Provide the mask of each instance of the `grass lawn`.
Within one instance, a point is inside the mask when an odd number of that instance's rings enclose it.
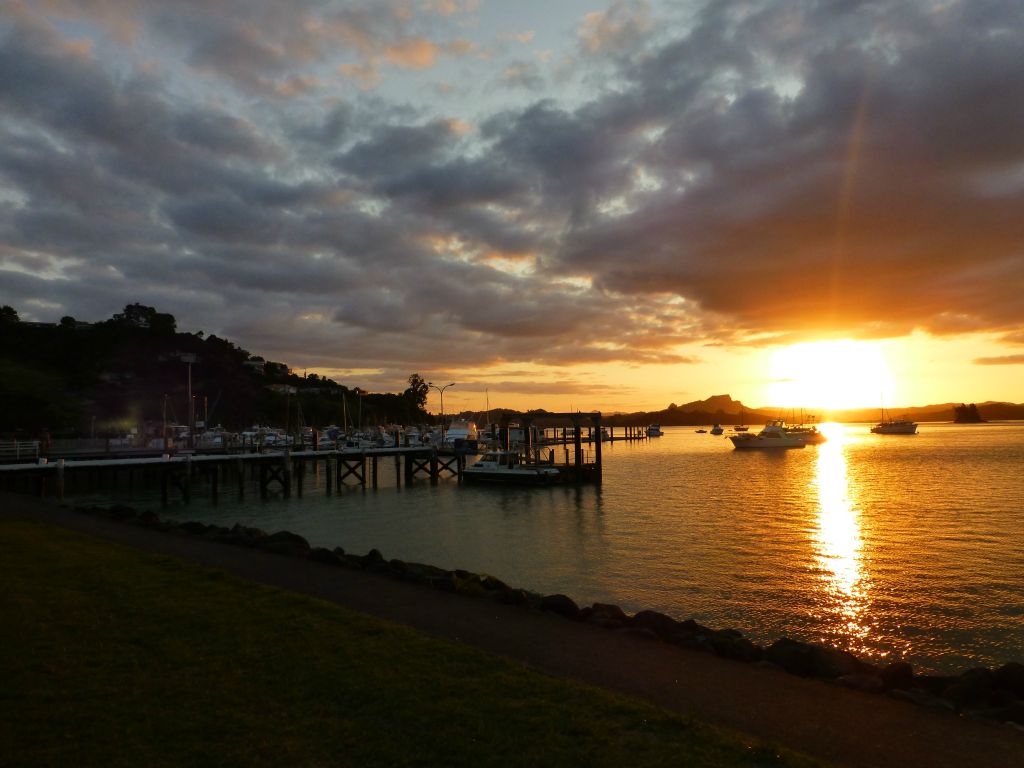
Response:
[[[739,766],[812,765],[811,761],[748,742],[639,701],[535,673],[513,663],[323,602],[230,577],[222,572],[132,550],[42,524],[0,520],[0,577],[5,585],[0,602],[0,765],[113,766],[251,765],[354,766]]]

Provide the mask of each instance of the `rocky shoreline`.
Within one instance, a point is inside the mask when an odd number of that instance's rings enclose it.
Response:
[[[348,554],[341,548],[312,547],[304,537],[286,530],[269,534],[261,529],[237,525],[230,528],[196,522],[163,521],[154,513],[120,505],[105,507],[80,507],[76,510],[161,530],[338,566],[362,570],[436,589],[547,612],[607,629],[751,664],[776,667],[791,674],[828,681],[845,687],[906,700],[926,707],[1003,722],[1024,729],[1024,664],[1012,661],[995,669],[976,667],[955,675],[918,675],[909,663],[897,661],[881,666],[859,659],[851,653],[827,646],[784,638],[763,647],[731,629],[715,630],[690,619],[680,621],[657,611],[643,610],[631,616],[615,605],[600,603],[582,607],[565,594],[544,595],[508,585],[494,577],[458,569],[450,570],[424,564],[385,558],[376,548],[363,555]]]

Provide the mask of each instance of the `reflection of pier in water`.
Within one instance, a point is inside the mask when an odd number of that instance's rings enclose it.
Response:
[[[867,607],[869,584],[864,569],[860,514],[849,487],[844,441],[840,432],[817,447],[816,471],[813,484],[818,493],[819,507],[814,539],[816,563],[822,574],[823,587],[830,600],[835,617],[836,629],[848,644],[851,651],[862,652],[869,628],[864,615]]]

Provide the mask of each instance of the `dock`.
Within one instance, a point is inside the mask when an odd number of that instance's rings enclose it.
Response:
[[[108,453],[76,458],[44,456],[37,445],[17,463],[0,464],[0,489],[64,499],[65,495],[114,489],[125,482],[130,490],[136,483],[159,486],[162,505],[176,498],[188,504],[197,490],[207,491],[213,504],[226,492],[244,498],[248,481],[256,481],[261,498],[274,493],[302,497],[308,475],[322,476],[327,495],[347,484],[379,488],[381,462],[393,462],[395,482],[400,487],[424,478],[434,485],[445,477],[456,477],[460,483],[469,456],[466,452],[442,453],[435,446],[402,445],[374,448],[336,448],[235,453],[206,453],[190,452],[141,455],[113,455]],[[601,412],[543,413],[543,419],[569,419],[573,427],[541,430],[532,428],[533,419],[528,413],[513,417],[524,427],[525,443],[518,446],[530,463],[557,468],[559,483],[577,484],[602,483],[602,442],[648,439],[643,428],[626,428],[616,436],[613,428],[602,440]]]

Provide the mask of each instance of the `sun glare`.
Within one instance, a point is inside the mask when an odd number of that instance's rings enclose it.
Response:
[[[835,410],[876,406],[881,402],[891,402],[895,382],[885,360],[879,343],[844,340],[837,341],[801,343],[780,349],[773,354],[770,361],[770,381],[767,388],[767,399],[770,404],[781,407]]]

